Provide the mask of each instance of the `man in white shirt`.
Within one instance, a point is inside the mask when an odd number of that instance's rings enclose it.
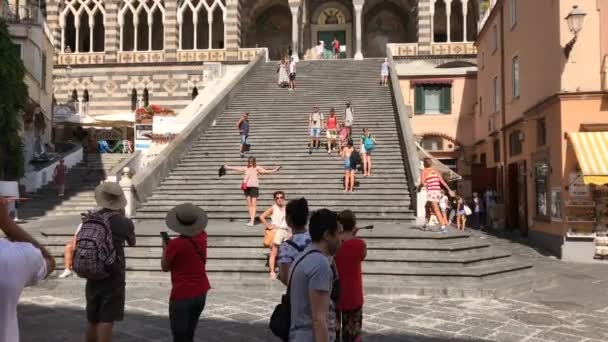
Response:
[[[289,77],[290,85],[289,90],[291,91],[295,90],[296,86],[296,81],[295,83],[296,77],[296,62],[294,58],[292,56],[289,66]]]
[[[0,238],[0,276],[0,321],[0,342],[12,342],[19,341],[19,332],[17,316],[17,306],[23,287],[36,285],[40,281],[46,278],[53,270],[55,266],[55,261],[48,251],[12,220],[8,214],[6,199],[0,199],[0,228],[7,238]]]
[[[321,130],[324,123],[324,119],[323,115],[320,111],[317,104],[312,111],[309,116],[309,127],[310,139],[309,154],[312,154],[313,149],[320,149],[320,140]]]

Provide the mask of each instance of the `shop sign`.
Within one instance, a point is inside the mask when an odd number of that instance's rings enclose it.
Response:
[[[579,198],[591,198],[591,194],[588,184],[587,186],[584,182],[583,176],[581,172],[571,172],[569,176],[569,191],[570,197]]]
[[[174,133],[174,128],[176,120],[176,116],[161,116],[155,115],[153,118],[153,134],[159,134]]]
[[[152,133],[152,125],[148,124],[135,124],[135,150],[146,150],[150,148],[151,140],[150,136]]]
[[[122,140],[122,131],[118,129],[104,129],[100,130],[96,130],[95,133],[95,138],[97,141],[104,140],[109,141],[107,140],[113,141]]]

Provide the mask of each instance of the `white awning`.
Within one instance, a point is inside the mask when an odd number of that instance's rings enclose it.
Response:
[[[106,114],[108,115],[97,115],[93,117],[97,121],[102,121],[111,122],[118,121],[116,122],[134,123],[136,122],[134,113],[130,112],[131,113]]]

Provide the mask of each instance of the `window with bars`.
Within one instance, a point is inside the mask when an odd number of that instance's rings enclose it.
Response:
[[[420,115],[429,115],[450,114],[452,110],[451,106],[452,100],[452,86],[449,84],[430,84],[426,85],[419,85],[415,86],[415,95],[414,104],[415,114]]]

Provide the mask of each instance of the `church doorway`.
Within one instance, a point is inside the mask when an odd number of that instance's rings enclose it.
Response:
[[[307,53],[309,57],[316,57],[315,46],[321,41],[324,41],[326,50],[324,54],[326,58],[332,56],[332,42],[335,36],[338,40],[342,49],[341,58],[352,57],[354,49],[352,34],[352,15],[349,9],[339,2],[327,2],[315,9],[312,15],[312,21],[310,26],[311,32],[311,45]]]
[[[251,8],[245,8],[245,13],[250,12],[252,14],[249,19],[242,28],[243,47],[264,47],[268,48],[269,58],[273,60],[279,60],[286,57],[288,49],[291,44],[291,32],[292,26],[290,10],[286,3],[281,3],[271,2],[260,8],[255,7]],[[248,6],[257,5],[252,2]]]
[[[376,1],[372,0],[365,3],[363,19],[363,32],[362,36],[363,54],[366,57],[386,57],[386,44],[391,43],[408,43],[417,41],[417,32],[415,16],[410,8],[392,1]]]

